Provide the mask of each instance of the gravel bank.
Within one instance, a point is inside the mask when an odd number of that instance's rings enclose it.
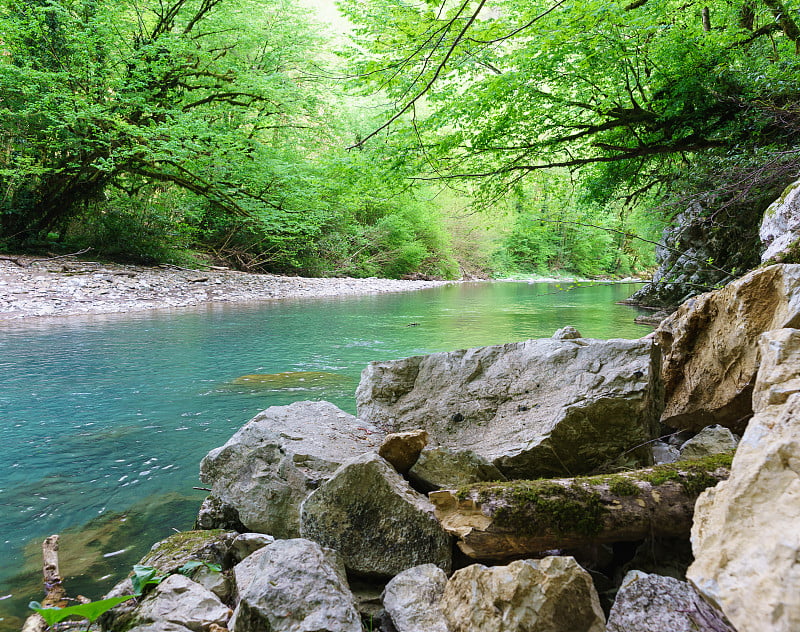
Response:
[[[307,298],[408,291],[444,285],[446,281],[412,281],[371,278],[365,279],[339,278],[308,278],[246,273],[224,269],[202,270],[188,270],[175,267],[149,267],[80,261],[70,257],[44,261],[29,257],[4,255],[5,260],[0,259],[0,321],[32,317],[129,312],[155,309],[188,307],[211,303],[230,303],[295,298]]]

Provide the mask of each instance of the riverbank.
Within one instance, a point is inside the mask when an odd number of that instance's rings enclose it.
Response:
[[[0,321],[33,317],[132,312],[156,309],[191,307],[209,303],[247,302],[293,298],[310,298],[407,291],[440,286],[449,281],[420,281],[368,278],[308,278],[246,273],[222,268],[194,270],[170,266],[150,267],[82,261],[72,256],[45,260],[33,257],[4,255],[0,262]]]

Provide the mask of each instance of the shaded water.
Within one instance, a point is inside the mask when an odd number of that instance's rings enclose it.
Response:
[[[83,576],[66,584],[70,593],[82,592],[96,598],[155,541],[178,529],[190,528],[203,493],[195,490],[199,460],[211,449],[224,443],[243,423],[268,406],[306,399],[327,399],[354,414],[353,394],[361,370],[369,361],[547,336],[566,324],[575,325],[587,338],[639,337],[651,328],[633,324],[634,309],[614,304],[634,292],[634,285],[597,285],[564,291],[553,284],[503,283],[461,284],[410,293],[264,303],[241,306],[219,305],[196,310],[0,322],[0,629],[13,629],[29,599],[38,597],[39,540],[50,533],[62,533],[62,573]],[[28,547],[32,570],[23,570],[26,543]],[[306,372],[303,376],[274,377],[288,372]],[[268,379],[236,379],[268,373]]]

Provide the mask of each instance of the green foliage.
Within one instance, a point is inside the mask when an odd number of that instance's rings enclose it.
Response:
[[[101,615],[123,602],[133,598],[133,595],[114,597],[87,603],[59,608],[42,607],[40,603],[35,601],[30,602],[29,607],[41,615],[44,619],[48,626],[52,626],[69,618],[76,617],[87,619],[92,623]]]
[[[359,74],[356,90],[382,90],[395,102],[395,110],[373,132],[418,157],[423,177],[473,184],[485,204],[492,204],[535,173],[568,167],[589,213],[606,212],[638,201],[650,215],[673,212],[666,200],[681,208],[702,191],[718,209],[733,199],[746,207],[776,180],[790,181],[797,169],[796,147],[800,134],[796,113],[800,104],[800,32],[795,1],[728,3],[720,0],[706,3],[711,25],[705,23],[697,6],[671,0],[618,3],[595,0],[579,3],[502,0],[490,3],[408,3],[403,0],[344,0],[343,5],[356,25],[356,44],[348,53]],[[553,236],[529,222],[516,228],[509,255],[512,265],[526,259],[535,270],[558,258],[561,246]],[[585,267],[597,249],[588,248],[573,267]],[[576,230],[575,239],[595,241],[593,236]],[[628,243],[614,246],[628,257]],[[612,266],[624,270],[624,260]]]
[[[190,560],[181,566],[178,570],[179,573],[190,577],[198,568],[206,568],[213,572],[222,572],[222,567],[218,564],[208,562],[199,560]]]
[[[603,275],[626,275],[643,272],[653,265],[653,253],[652,244],[634,238],[635,233],[651,233],[652,218],[644,221],[628,208],[615,213],[581,201],[573,192],[566,174],[555,172],[549,179],[532,178],[525,186],[519,185],[515,188],[513,199],[514,222],[495,255],[495,264],[498,271],[507,274],[543,274],[564,273],[587,277]]]
[[[133,568],[131,579],[133,588],[133,594],[138,597],[142,595],[147,586],[153,585],[157,585],[166,578],[166,575],[160,575],[157,568],[136,564]]]

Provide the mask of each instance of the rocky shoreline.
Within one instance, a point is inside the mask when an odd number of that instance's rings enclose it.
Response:
[[[171,266],[150,267],[83,261],[73,256],[50,259],[37,259],[33,257],[4,255],[0,259],[0,320],[134,312],[148,310],[194,307],[211,303],[239,303],[286,299],[331,297],[417,290],[445,285],[448,281],[336,278],[309,278],[247,273],[217,267],[200,270],[194,270]]]
[[[795,632],[800,624],[800,556],[798,487],[800,374],[800,265],[775,265],[753,271],[725,288],[688,300],[650,336],[637,340],[592,340],[567,326],[548,338],[369,364],[356,391],[357,418],[326,402],[297,402],[264,410],[201,461],[200,477],[210,493],[199,510],[195,531],[175,535],[155,545],[130,575],[110,591],[99,624],[105,632],[658,632]]]

